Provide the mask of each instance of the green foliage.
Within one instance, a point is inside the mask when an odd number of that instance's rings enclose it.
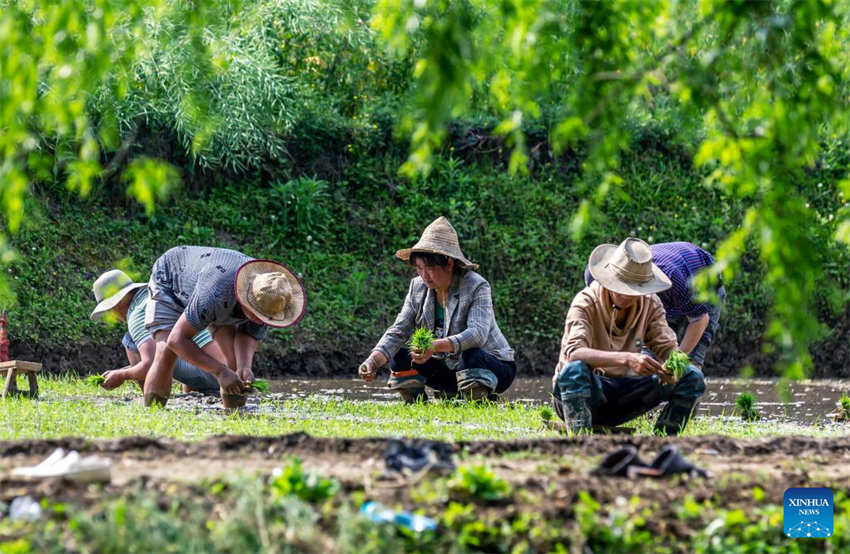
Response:
[[[293,457],[288,465],[283,468],[280,473],[270,483],[271,493],[277,497],[295,496],[306,502],[321,502],[329,499],[336,495],[339,489],[339,482],[334,479],[325,478],[313,473],[304,472],[301,466],[301,460],[297,457]]]
[[[449,482],[449,486],[452,493],[467,498],[480,500],[486,502],[503,502],[509,499],[512,493],[509,483],[495,474],[492,469],[484,465],[471,466],[463,465],[457,469]]]
[[[686,372],[690,364],[689,356],[685,353],[679,350],[673,350],[670,354],[664,365],[665,369],[673,374],[677,381]]]
[[[736,399],[735,403],[735,407],[740,417],[746,421],[754,421],[760,419],[760,415],[755,407],[755,397],[750,393],[740,393]]]
[[[842,393],[838,403],[838,409],[835,415],[835,419],[838,421],[850,421],[850,394]]]
[[[540,408],[540,415],[541,419],[545,422],[552,420],[554,416],[554,412],[551,407],[545,405]]]
[[[425,327],[420,327],[415,330],[410,339],[409,344],[411,350],[422,352],[426,352],[433,346],[434,336],[432,331]]]
[[[100,387],[105,382],[105,378],[100,375],[89,375],[84,380],[87,385],[94,387]]]

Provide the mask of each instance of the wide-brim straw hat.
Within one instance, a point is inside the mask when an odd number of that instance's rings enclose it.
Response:
[[[97,305],[89,317],[95,321],[99,320],[105,313],[110,311],[118,305],[126,295],[140,288],[147,286],[147,283],[136,283],[124,272],[118,269],[114,269],[106,272],[99,276],[92,287]]]
[[[242,308],[255,316],[268,326],[279,328],[289,327],[298,323],[303,316],[306,306],[306,293],[303,285],[296,275],[283,264],[270,260],[259,259],[244,263],[237,271],[235,282],[236,297]]]
[[[653,294],[666,290],[672,286],[671,281],[652,260],[652,252],[650,246],[644,241],[630,236],[619,245],[609,244],[603,244],[596,247],[590,255],[588,266],[591,274],[595,280],[608,290],[620,294],[634,296]]]
[[[417,243],[411,248],[398,250],[395,256],[408,262],[412,253],[425,253],[446,255],[454,259],[461,267],[469,269],[477,269],[478,265],[466,258],[460,249],[458,237],[456,231],[445,217],[441,216],[426,227]]]

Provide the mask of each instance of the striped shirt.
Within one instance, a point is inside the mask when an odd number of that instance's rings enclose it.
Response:
[[[692,321],[709,312],[713,305],[707,303],[701,304],[693,302],[693,278],[696,273],[714,263],[713,257],[706,251],[688,242],[672,242],[652,244],[653,261],[666,276],[671,280],[672,286],[668,289],[657,294],[661,300],[665,310],[668,321],[681,317],[685,317]],[[587,268],[585,272],[585,284],[589,286],[594,280]]]
[[[667,313],[667,319],[682,317],[694,320],[709,312],[711,304],[705,303],[701,304],[693,302],[693,278],[695,274],[714,263],[713,257],[706,251],[688,242],[671,242],[652,245],[653,261],[672,282],[671,288],[658,293]]]
[[[149,292],[147,287],[138,290],[135,294],[128,308],[126,319],[127,327],[127,331],[122,340],[122,344],[129,349],[133,351],[138,351],[139,346],[144,343],[153,338],[145,324],[145,312],[149,297]],[[212,342],[212,335],[208,329],[203,329],[192,338],[198,347],[202,348]]]
[[[149,287],[152,298],[169,300],[184,310],[187,321],[198,330],[213,326],[233,326],[258,340],[264,338],[268,328],[264,325],[255,323],[246,318],[237,301],[235,289],[235,280],[238,269],[252,258],[238,251],[211,247],[189,246],[178,246],[169,250],[156,261],[152,269]]]

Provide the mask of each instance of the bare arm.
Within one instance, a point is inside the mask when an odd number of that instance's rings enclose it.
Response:
[[[236,329],[234,340],[234,350],[237,367],[237,373],[242,380],[250,382],[254,381],[254,375],[252,369],[253,358],[258,346],[258,340],[238,329]]]
[[[242,389],[241,382],[237,375],[226,366],[202,350],[191,340],[199,331],[189,323],[184,313],[179,318],[169,334],[166,345],[181,358],[185,361],[199,368],[212,374],[218,379],[221,386],[225,391],[231,394],[241,393]]]
[[[639,375],[664,374],[663,366],[651,356],[639,353],[603,351],[586,347],[581,347],[570,353],[569,361],[582,360],[592,367],[606,367],[605,375],[611,377],[622,377],[628,374],[629,368]]]
[[[709,323],[709,314],[705,313],[700,318],[689,323],[686,329],[679,347],[679,349],[688,354],[690,354],[697,345]]]

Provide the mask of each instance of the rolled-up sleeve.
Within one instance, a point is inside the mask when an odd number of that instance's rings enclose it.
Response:
[[[394,322],[385,332],[373,350],[381,352],[388,360],[392,359],[399,349],[409,338],[413,332],[415,324],[417,312],[417,306],[414,297],[414,292],[415,278],[411,283],[402,308]]]
[[[645,341],[648,348],[663,362],[667,359],[669,355],[678,345],[677,336],[667,323],[665,311],[659,299],[652,303],[650,314],[647,319],[647,328],[645,334]]]
[[[566,317],[564,334],[562,339],[561,352],[558,365],[555,371],[558,372],[564,363],[570,362],[573,352],[581,348],[590,347],[592,331],[590,322],[584,309],[578,306],[571,306]]]
[[[459,333],[446,337],[452,344],[454,354],[474,348],[481,348],[486,345],[494,317],[492,298],[490,285],[486,282],[482,282],[475,290],[467,315],[466,328]]]

